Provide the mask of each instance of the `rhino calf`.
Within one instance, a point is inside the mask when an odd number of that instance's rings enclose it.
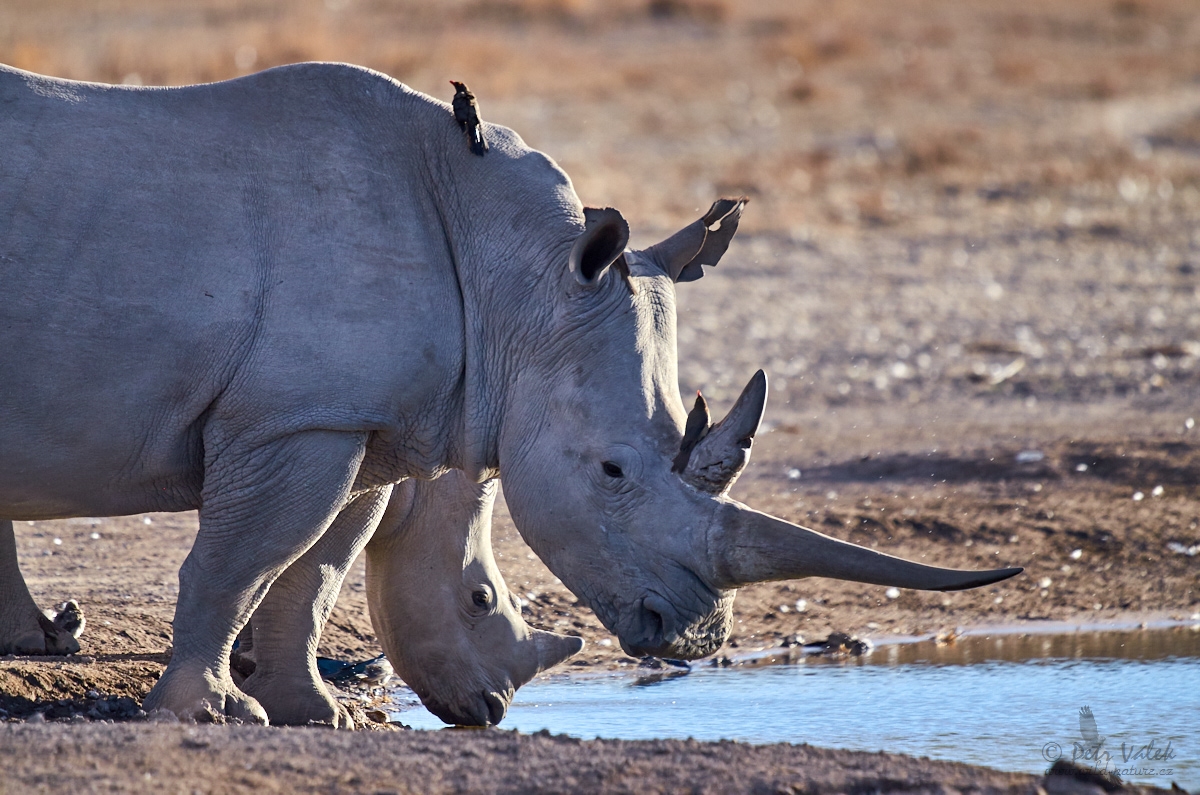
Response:
[[[363,547],[367,548],[369,609],[372,623],[391,663],[431,711],[447,723],[474,726],[495,725],[503,718],[514,692],[532,677],[579,652],[584,640],[528,627],[494,560],[491,545],[491,514],[497,491],[496,481],[478,484],[454,470],[433,481],[405,480],[393,488],[374,534],[367,537],[346,530],[367,522],[338,522],[280,576],[239,637],[252,651],[256,670],[239,686],[265,709],[271,725],[305,725],[316,723],[351,729],[354,722],[329,692],[315,665],[321,633],[349,568]],[[59,634],[48,618],[22,647],[0,632],[0,642],[23,654],[70,653],[79,649],[37,646],[44,634],[47,644]],[[0,594],[28,593],[13,556],[0,559],[0,581]],[[345,511],[346,517],[380,508],[372,499]]]
[[[360,537],[339,539],[337,524],[278,579],[248,624],[256,668],[240,687],[263,706],[272,724],[302,725],[313,722],[351,726],[348,715],[329,694],[317,669],[315,655],[321,632],[348,568],[366,544],[368,607],[372,624],[390,663],[430,711],[447,723],[470,726],[494,725],[501,721],[516,690],[537,674],[575,655],[584,645],[583,639],[529,628],[495,563],[491,545],[491,516],[498,486],[494,480],[479,485],[453,470],[433,481],[405,480],[393,488],[384,513],[368,543]]]

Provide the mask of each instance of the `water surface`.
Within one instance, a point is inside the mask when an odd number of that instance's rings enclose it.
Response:
[[[528,733],[543,729],[584,738],[652,739],[661,738],[729,739],[757,743],[786,742],[868,751],[888,751],[1034,773],[1043,771],[1056,755],[1122,772],[1124,779],[1168,787],[1172,780],[1187,788],[1200,787],[1200,631],[1176,630],[1170,632],[1084,633],[1062,636],[1007,636],[967,638],[947,648],[928,643],[880,647],[870,657],[841,662],[809,658],[798,664],[727,668],[697,667],[684,676],[656,671],[635,675],[557,676],[522,687],[502,726]],[[401,712],[398,719],[415,728],[440,728],[441,722],[423,709]],[[1098,733],[1094,742],[1084,738],[1079,710],[1089,706]],[[1147,760],[1136,755],[1145,746],[1166,759]]]

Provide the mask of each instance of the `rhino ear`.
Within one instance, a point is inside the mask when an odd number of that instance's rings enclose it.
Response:
[[[622,256],[628,243],[629,235],[628,224],[618,211],[612,208],[585,208],[585,230],[576,241],[571,252],[569,262],[571,270],[581,284],[589,285],[596,283],[606,269]]]
[[[749,198],[743,196],[736,199],[724,198],[715,202],[703,217],[669,238],[647,249],[645,253],[676,282],[694,281],[703,275],[703,265],[715,266],[728,247],[737,229],[743,209]]]

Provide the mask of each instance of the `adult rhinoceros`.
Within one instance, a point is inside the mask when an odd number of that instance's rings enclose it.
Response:
[[[745,460],[767,396],[765,378],[755,378],[726,420],[710,429],[704,412],[695,411],[688,436],[677,384],[674,287],[718,260],[735,228],[741,203],[719,203],[703,220],[644,252],[625,251],[629,228],[616,210],[584,211],[564,172],[506,128],[488,127],[489,155],[468,152],[448,107],[371,71],[340,65],[302,63],[219,84],[169,89],[135,89],[68,82],[3,68],[0,88],[0,517],[27,519],[199,509],[200,533],[181,570],[172,661],[144,704],[186,716],[214,708],[245,719],[266,720],[260,704],[234,687],[228,671],[230,644],[278,576],[335,524],[368,534],[384,488],[407,477],[430,478],[454,467],[479,480],[502,474],[509,508],[524,538],[564,584],[585,601],[631,654],[692,658],[716,651],[728,633],[734,588],[753,581],[819,575],[924,589],[958,589],[995,582],[1019,571],[957,572],[893,559],[750,510],[724,495]]]

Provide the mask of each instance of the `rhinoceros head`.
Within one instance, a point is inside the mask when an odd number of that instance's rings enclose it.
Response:
[[[432,713],[450,724],[480,726],[499,724],[516,689],[540,672],[577,653],[584,641],[528,627],[494,563],[490,539],[491,515],[497,487],[494,481],[478,485],[459,472],[451,471],[435,481],[405,481],[396,486],[387,510],[367,549],[367,590],[372,623],[391,664]]]
[[[688,413],[679,396],[677,376],[675,283],[695,280],[724,253],[738,225],[745,200],[722,199],[699,220],[663,242],[641,251],[627,251],[628,225],[616,210],[586,210],[584,228],[561,266],[560,296],[545,344],[534,344],[511,386],[498,450],[507,503],[524,538],[554,573],[596,612],[629,654],[689,659],[716,652],[729,634],[734,589],[752,582],[818,576],[928,590],[952,590],[980,586],[1015,575],[1019,568],[972,573],[920,565],[843,542],[752,510],[726,495],[747,462],[768,394],[765,374],[756,373],[727,417],[713,424],[702,397]]]

